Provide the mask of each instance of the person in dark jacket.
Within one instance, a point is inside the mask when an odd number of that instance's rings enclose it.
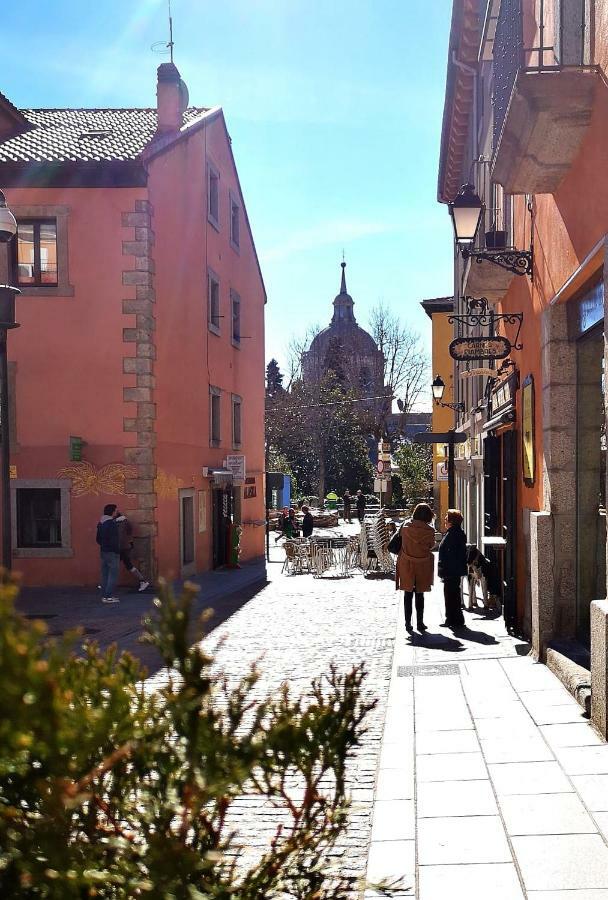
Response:
[[[351,502],[352,498],[348,489],[346,489],[343,496],[343,516],[344,522],[351,523]]]
[[[104,508],[103,514],[97,526],[96,540],[100,547],[101,567],[101,580],[102,602],[108,604],[119,603],[119,598],[113,595],[118,578],[120,561],[120,541],[119,526],[116,520],[118,512],[116,504],[107,504]]]
[[[364,517],[365,512],[366,500],[361,490],[357,490],[356,503],[357,515],[360,522],[362,522]]]
[[[150,585],[141,572],[133,563],[131,557],[134,547],[134,543],[132,538],[133,532],[131,524],[126,516],[120,512],[116,512],[116,520],[119,530],[120,559],[127,571],[135,577],[139,583],[138,591],[141,592],[146,590]]]
[[[312,535],[314,526],[314,520],[309,508],[307,505],[303,505],[302,508],[303,515],[302,532],[303,537],[306,538],[310,537]]]
[[[467,574],[467,560],[466,535],[462,528],[463,517],[460,511],[455,509],[449,509],[446,514],[445,521],[447,529],[439,548],[438,576],[443,580],[446,615],[445,626],[452,628],[462,627],[465,623],[461,605],[461,578]]]

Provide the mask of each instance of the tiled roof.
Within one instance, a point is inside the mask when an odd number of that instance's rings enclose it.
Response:
[[[33,127],[19,135],[0,143],[0,163],[45,162],[77,162],[122,161],[137,159],[154,135],[157,127],[157,112],[155,108],[123,108],[119,109],[25,109],[20,111]],[[182,131],[188,128],[207,110],[203,108],[191,107],[184,111]]]

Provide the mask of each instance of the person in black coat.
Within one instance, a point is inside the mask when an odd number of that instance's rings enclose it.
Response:
[[[357,515],[360,522],[362,522],[364,517],[365,512],[366,500],[361,490],[357,490],[356,503]]]
[[[446,615],[445,625],[451,628],[462,627],[465,623],[461,605],[461,578],[467,574],[467,556],[466,535],[462,528],[463,516],[459,510],[451,509],[447,511],[445,519],[447,530],[439,547],[438,574],[444,584],[444,592]]]
[[[308,538],[312,535],[314,526],[314,520],[309,508],[306,504],[301,507],[303,513],[302,534],[304,538]]]

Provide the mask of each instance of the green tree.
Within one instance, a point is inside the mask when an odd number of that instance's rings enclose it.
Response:
[[[284,377],[280,370],[277,360],[272,358],[267,365],[266,370],[266,396],[271,398],[285,390],[282,384]]]
[[[253,693],[260,674],[255,666],[239,681],[218,675],[200,642],[192,646],[191,609],[195,588],[187,585],[177,601],[163,587],[154,618],[147,623],[147,639],[158,648],[169,674],[157,691],[143,684],[143,673],[131,656],[86,645],[83,656],[72,653],[74,638],[57,640],[46,637],[44,623],[25,621],[14,612],[15,586],[6,582],[0,586],[0,895],[4,898],[156,898],[236,900],[279,898],[334,900],[350,897],[353,887],[347,875],[329,875],[327,862],[347,820],[345,766],[364,729],[364,719],[375,702],[361,700],[363,665],[343,675],[334,670],[314,681],[305,696],[295,699],[287,686],[258,703]],[[255,862],[239,860],[238,831],[230,814],[235,798],[244,794],[260,796],[275,807],[277,828],[269,848]]]
[[[294,382],[289,391],[267,403],[266,412],[266,436],[269,452],[279,454],[286,459],[302,493],[324,497],[329,487],[341,493],[346,488],[360,487],[365,491],[371,487],[373,474],[361,421],[355,395],[343,389],[333,372],[329,372],[322,380],[312,383]]]
[[[404,499],[411,501],[416,498],[424,497],[430,494],[432,482],[432,450],[430,445],[413,443],[407,440],[401,444],[394,453],[394,457],[397,464],[398,472],[402,485]]]

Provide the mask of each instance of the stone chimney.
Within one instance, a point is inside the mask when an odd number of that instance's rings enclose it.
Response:
[[[183,123],[183,113],[188,104],[188,90],[180,75],[178,70],[173,62],[160,64],[157,71],[157,134],[179,131]]]

